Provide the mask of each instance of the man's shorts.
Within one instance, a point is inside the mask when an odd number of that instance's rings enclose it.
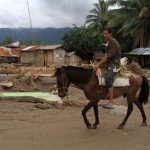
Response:
[[[113,68],[108,68],[107,70],[106,79],[105,77],[106,83],[107,88],[109,88],[113,87],[113,84],[115,72],[114,73]]]

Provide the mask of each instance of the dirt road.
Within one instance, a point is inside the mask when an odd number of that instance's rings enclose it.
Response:
[[[147,114],[149,126],[145,127],[140,126],[142,120],[138,110],[134,105],[134,111],[127,124],[124,130],[116,130],[117,125],[121,122],[124,116],[118,116],[110,114],[109,110],[106,110],[99,106],[100,121],[101,121],[99,128],[95,130],[87,130],[84,125],[81,114],[82,107],[67,107],[57,108],[51,105],[49,109],[43,110],[35,107],[36,104],[32,103],[23,102],[1,101],[0,104],[0,149],[3,150],[92,150],[110,150],[150,150],[150,104],[145,105],[145,110]],[[89,119],[93,122],[93,109],[88,114]]]

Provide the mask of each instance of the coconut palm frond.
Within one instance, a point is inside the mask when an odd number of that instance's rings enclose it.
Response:
[[[100,17],[96,15],[90,15],[86,16],[86,18],[87,20],[95,18],[96,19],[98,19]]]
[[[134,36],[136,32],[137,32],[139,28],[138,23],[139,23],[138,20],[134,20],[130,21],[126,22],[127,23],[123,25],[123,27],[117,32],[122,32],[124,36],[125,36],[129,35]]]

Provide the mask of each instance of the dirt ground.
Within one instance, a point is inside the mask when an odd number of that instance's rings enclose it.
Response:
[[[110,113],[110,110],[105,110],[99,104],[100,126],[95,130],[87,130],[84,124],[82,119],[81,112],[84,106],[88,102],[83,93],[83,92],[78,89],[70,87],[69,103],[64,99],[64,106],[56,105],[50,105],[45,107],[44,104],[35,103],[32,99],[28,102],[18,102],[13,99],[8,100],[0,98],[0,150],[68,150],[110,150],[150,150],[150,99],[148,104],[145,105],[145,111],[147,115],[147,119],[148,127],[141,127],[142,119],[141,115],[138,109],[134,105],[134,110],[125,127],[122,131],[115,128],[120,124],[124,117],[124,115],[117,115]],[[41,82],[34,78],[38,73],[43,73],[43,69],[24,68],[23,72],[29,72],[29,76],[24,76],[20,75],[9,80],[15,84],[12,88],[0,88],[0,91],[44,91],[49,91],[49,89],[55,85],[50,86],[45,84],[41,84]],[[3,65],[0,73],[8,74],[15,70],[16,74],[16,68],[11,67],[7,65]],[[126,100],[122,98],[114,101],[118,105],[126,105]],[[94,121],[93,109],[88,113],[88,117],[91,122],[95,122]],[[4,80],[4,76],[1,76],[0,82]],[[44,68],[45,74],[50,71]],[[19,68],[17,73],[21,73]],[[101,104],[105,103],[102,100],[100,103]],[[22,97],[22,101],[25,99]]]
[[[3,150],[68,150],[100,150],[98,149],[107,150],[150,150],[150,141],[149,143],[150,135],[150,104],[145,105],[145,111],[147,115],[148,123],[148,127],[143,127],[140,125],[142,121],[141,116],[135,105],[134,110],[124,129],[120,130],[116,129],[117,125],[121,122],[124,116],[111,114],[108,109],[106,110],[99,106],[100,123],[99,127],[95,130],[87,130],[84,125],[81,114],[82,107],[84,106],[76,107],[65,106],[57,107],[51,104],[49,109],[40,109],[36,107],[36,103],[21,102],[1,100],[0,103],[0,149]],[[75,100],[80,101],[86,103],[86,100],[81,90],[79,90],[71,87],[70,92],[69,100]],[[88,114],[89,119],[94,123],[93,109]],[[121,99],[114,102],[118,104],[126,105],[125,100]],[[104,102],[100,102],[101,105]]]

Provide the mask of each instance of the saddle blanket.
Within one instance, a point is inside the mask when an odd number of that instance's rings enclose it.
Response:
[[[119,77],[115,78],[113,83],[113,87],[118,87],[129,86],[130,85],[129,80],[129,78],[123,77]],[[99,76],[98,74],[99,85],[105,85],[103,86],[107,85],[105,83],[105,78],[103,76]]]

